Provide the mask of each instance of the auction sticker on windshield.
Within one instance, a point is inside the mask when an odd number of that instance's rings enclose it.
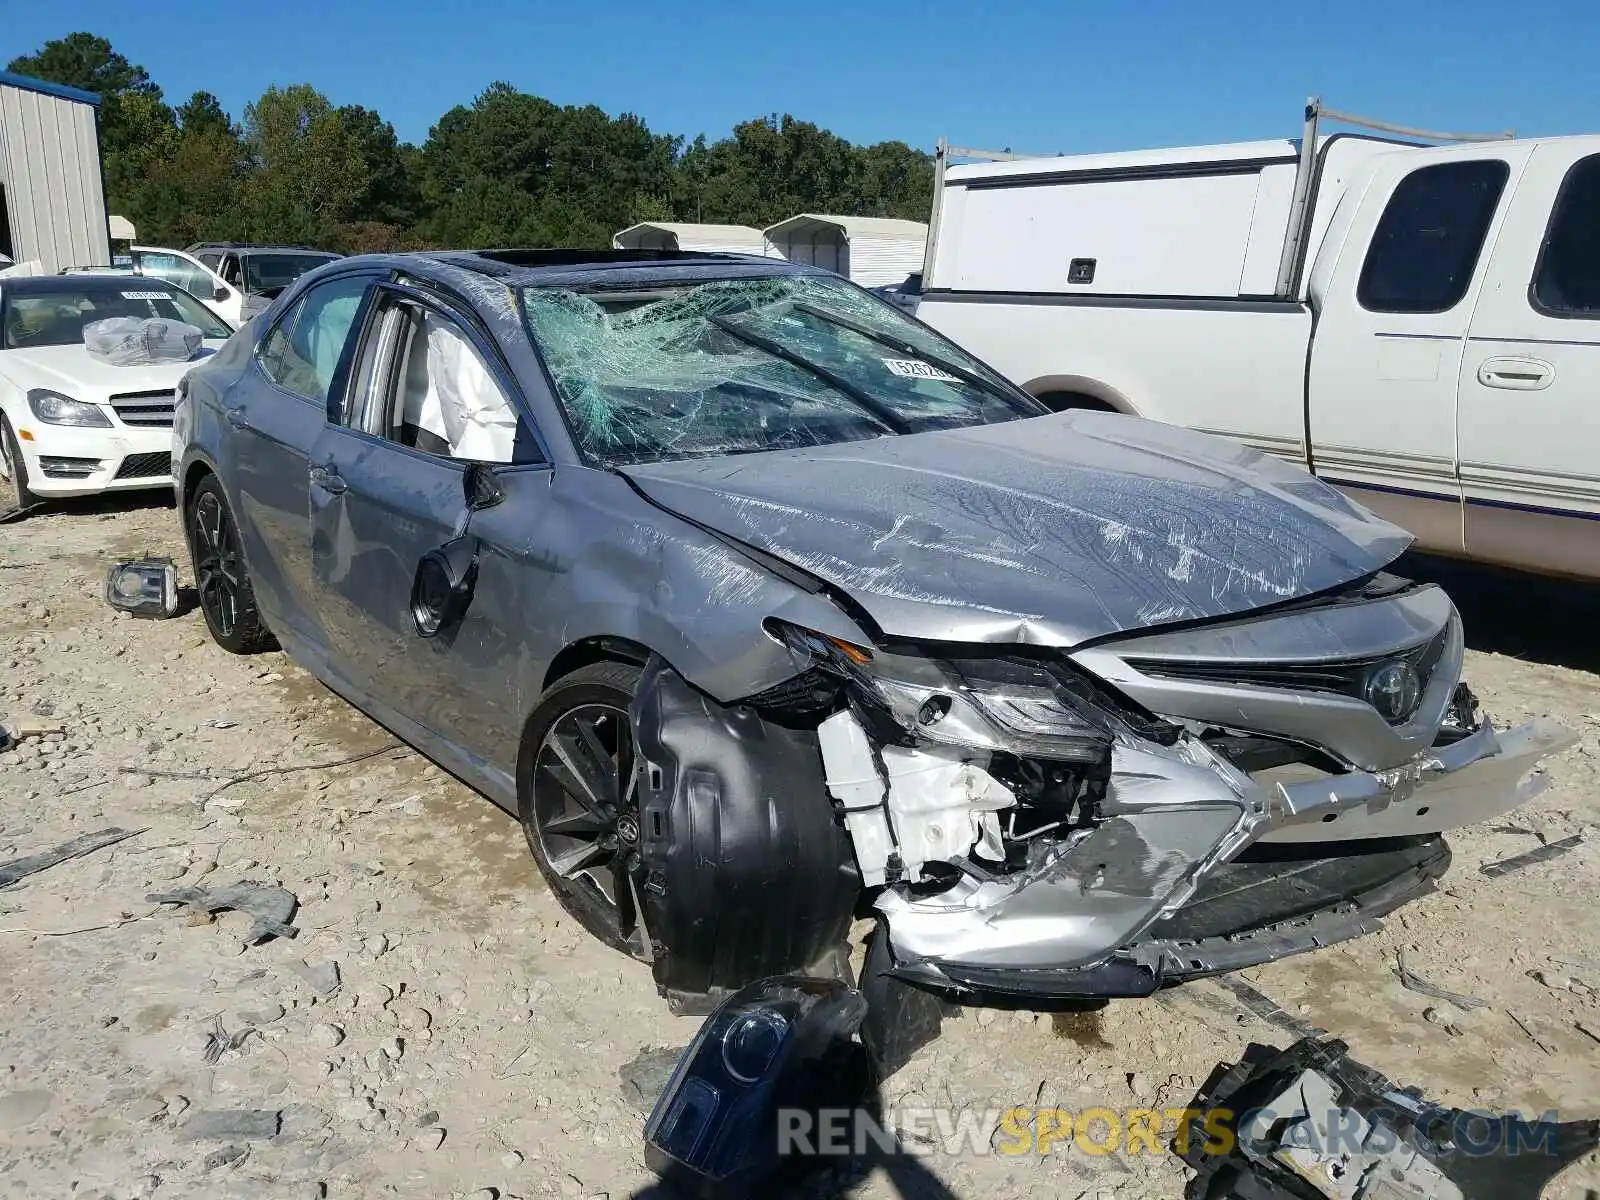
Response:
[[[957,377],[921,361],[912,359],[884,359],[884,365],[893,373],[904,378],[927,379],[948,382],[959,382]]]
[[[132,300],[164,300],[169,297],[169,293],[162,291],[124,291],[120,293],[122,298]]]

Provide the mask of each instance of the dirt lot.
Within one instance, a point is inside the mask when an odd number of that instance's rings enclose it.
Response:
[[[567,920],[545,890],[514,822],[359,715],[278,654],[236,659],[212,646],[197,611],[167,623],[118,619],[100,597],[108,562],[147,551],[182,557],[174,513],[156,500],[75,504],[0,529],[0,714],[43,715],[62,730],[0,755],[0,863],[112,826],[137,834],[0,891],[0,1195],[36,1197],[623,1197],[650,1187],[641,1156],[642,1099],[619,1075],[648,1048],[683,1046],[699,1022],[669,1015],[645,968],[600,947]],[[1554,786],[1510,822],[1460,832],[1445,888],[1402,913],[1381,935],[1244,974],[1244,982],[1281,1007],[1269,1020],[1244,1008],[1234,979],[1074,1016],[968,1009],[888,1087],[888,1102],[976,1115],[1013,1105],[1181,1106],[1213,1067],[1254,1040],[1287,1045],[1298,1022],[1347,1038],[1360,1060],[1451,1104],[1600,1114],[1600,929],[1591,917],[1600,844],[1592,837],[1546,862],[1492,879],[1479,866],[1596,830],[1600,726],[1594,603],[1578,590],[1533,588],[1452,569],[1448,580],[1470,622],[1469,677],[1499,721],[1552,714],[1583,735],[1580,746],[1549,765]],[[1170,1156],[1067,1152],[1044,1157],[938,1153],[827,1181],[860,1196],[1178,1196],[1186,1175]],[[245,945],[248,917],[226,912],[213,922],[147,901],[147,893],[244,880],[278,883],[299,897],[298,938]],[[1394,969],[1401,948],[1414,972],[1489,1005],[1469,1012],[1402,988]],[[1600,1166],[1590,1159],[1557,1192],[1573,1198],[1600,1184]]]

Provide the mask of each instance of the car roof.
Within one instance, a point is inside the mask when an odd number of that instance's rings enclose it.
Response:
[[[261,251],[275,253],[316,255],[330,257],[341,257],[337,252],[324,250],[309,246],[260,243],[216,242],[193,243],[184,249],[185,253],[220,250],[243,252]]]
[[[126,271],[84,271],[65,275],[27,276],[0,278],[0,290],[14,294],[46,294],[80,292],[88,288],[110,289],[119,286],[136,286],[143,290],[150,290],[157,287],[173,290],[181,290],[169,282],[155,277],[142,276]]]
[[[313,256],[332,258],[343,257],[334,252],[299,246],[246,245],[220,248],[230,249],[242,254],[255,253],[270,253],[275,254]]]
[[[623,287],[698,280],[829,275],[826,270],[777,258],[726,253],[637,249],[615,250],[573,249],[494,249],[469,251],[431,251],[351,257],[340,261],[349,267],[367,262],[415,272],[422,264],[434,263],[483,276],[512,287]]]

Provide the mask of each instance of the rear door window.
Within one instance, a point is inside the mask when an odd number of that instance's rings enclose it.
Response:
[[[1534,307],[1547,315],[1565,318],[1600,318],[1600,154],[1579,160],[1571,167],[1558,194],[1531,283],[1530,298]]]
[[[1436,164],[1414,170],[1400,181],[1377,224],[1358,284],[1358,301],[1367,311],[1390,313],[1443,313],[1453,308],[1466,296],[1483,244],[1509,175],[1509,164],[1496,158]]]
[[[278,386],[320,404],[325,405],[369,280],[361,275],[331,280],[308,291],[282,318],[262,344],[259,356],[263,371]]]

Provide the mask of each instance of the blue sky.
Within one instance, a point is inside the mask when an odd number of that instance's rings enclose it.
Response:
[[[1600,90],[1595,87],[1600,6],[1578,3],[1351,1],[1325,7],[1290,3],[1082,3],[1018,0],[771,4],[474,0],[277,0],[264,4],[164,0],[154,5],[105,0],[40,3],[0,0],[0,63],[74,30],[97,32],[149,71],[175,103],[199,88],[215,92],[234,116],[268,85],[310,82],[334,101],[375,107],[408,140],[421,141],[439,115],[498,78],[556,101],[639,113],[659,132],[721,136],[738,120],[769,112],[790,112],[861,143],[893,138],[928,148],[942,134],[959,144],[1047,153],[1103,150],[1296,135],[1304,95],[1317,91],[1332,106],[1430,128],[1556,133],[1600,131]]]

